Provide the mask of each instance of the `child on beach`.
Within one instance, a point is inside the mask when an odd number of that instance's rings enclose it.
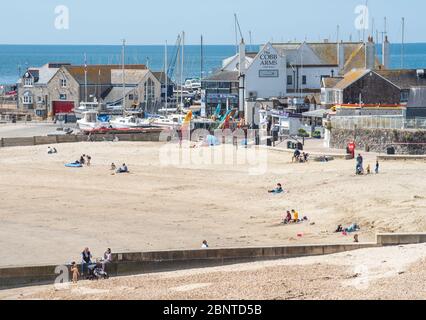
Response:
[[[78,282],[78,278],[80,275],[78,268],[79,267],[77,267],[75,262],[72,262],[71,266],[72,278],[73,283],[76,284]]]
[[[87,155],[86,158],[87,160],[86,165],[89,166],[91,165],[91,156]]]
[[[270,193],[277,194],[283,193],[284,191],[281,184],[279,183],[278,182],[276,189],[267,191]]]

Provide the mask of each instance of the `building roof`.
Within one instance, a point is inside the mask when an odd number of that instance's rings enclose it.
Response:
[[[123,88],[119,87],[113,87],[108,93],[106,97],[103,99],[105,104],[114,104],[121,103],[123,100]],[[126,96],[134,90],[136,88],[125,88],[125,92]]]
[[[303,45],[307,46],[317,57],[319,59],[314,64],[329,66],[338,66],[338,42],[318,42],[316,43],[278,43],[273,45],[280,53],[286,55],[289,63],[296,63],[301,59],[298,58],[299,52]],[[345,59],[344,73],[346,73],[353,69],[365,68],[365,60],[366,60],[364,43],[360,42],[343,42],[340,44],[344,47]],[[376,58],[376,66],[380,66],[380,63]]]
[[[141,83],[142,81],[150,71],[147,69],[138,70],[138,69],[133,70],[131,69],[125,69],[124,71],[125,77],[125,81],[126,85],[135,85],[135,86]],[[121,85],[123,82],[123,70],[121,69],[112,69],[111,72],[111,84],[114,85]]]
[[[422,77],[418,77],[417,70],[413,69],[406,69],[402,70],[376,70],[375,72],[386,79],[394,84],[398,87],[403,90],[407,90],[414,87],[422,86],[426,86],[426,78]]]
[[[334,88],[342,79],[343,81],[343,77],[327,77],[323,78],[323,87],[326,88]]]
[[[344,78],[339,81],[334,87],[336,89],[344,90],[345,89],[363,77],[371,71],[367,69],[355,69],[345,74]]]
[[[111,84],[111,70],[116,69],[120,69],[123,67],[120,65],[90,65],[86,67],[84,66],[63,66],[79,84],[85,84],[85,70],[87,70],[87,84]],[[126,65],[125,68],[128,69],[147,69],[145,65]]]
[[[32,67],[28,69],[26,72],[27,72],[33,77],[35,82],[33,83],[36,85],[46,85],[55,75],[58,72],[59,68],[54,67],[53,69],[50,64],[46,64],[41,67],[37,68]],[[22,83],[21,79],[19,79],[17,83]]]
[[[152,72],[152,73],[157,79],[161,84],[165,84],[165,72],[163,71],[154,71],[156,72]],[[173,84],[173,81],[169,78],[171,77],[166,78],[168,79],[168,84]]]
[[[221,70],[210,76],[204,80],[202,81],[214,81],[218,82],[222,81],[227,82],[238,82],[239,80],[239,72],[237,71],[229,71]]]

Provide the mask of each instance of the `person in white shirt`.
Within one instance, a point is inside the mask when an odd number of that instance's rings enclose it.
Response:
[[[102,261],[102,268],[104,272],[105,270],[106,264],[108,264],[112,262],[112,251],[109,247],[104,254]]]
[[[202,249],[206,249],[210,247],[209,246],[208,243],[205,239],[202,244]]]

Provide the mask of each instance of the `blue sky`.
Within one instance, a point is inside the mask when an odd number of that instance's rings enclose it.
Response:
[[[270,0],[257,1],[249,0],[213,0],[209,1],[195,0],[121,0],[117,1],[103,0],[23,0],[19,1],[2,1],[0,25],[0,44],[118,44],[122,38],[126,38],[129,44],[162,44],[166,40],[173,44],[179,31],[185,30],[187,34],[187,43],[197,44],[202,33],[207,44],[235,44],[233,12],[237,13],[245,36],[249,43],[248,33],[252,31],[253,43],[262,43],[271,40],[276,41],[303,40],[316,41],[327,38],[336,39],[336,26],[340,25],[341,38],[348,41],[351,34],[354,40],[359,37],[354,22],[357,16],[354,12],[357,5],[365,4],[365,0],[306,0],[302,1]],[[383,30],[383,17],[388,16],[388,29],[391,42],[401,42],[401,17],[406,17],[406,42],[426,42],[426,19],[422,18],[426,10],[426,2],[422,0],[369,0],[370,20],[374,17],[376,29]],[[54,10],[59,4],[69,7],[69,30],[57,30],[54,25],[56,16]]]

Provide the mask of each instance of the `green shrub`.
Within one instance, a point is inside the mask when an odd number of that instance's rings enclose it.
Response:
[[[299,128],[298,135],[301,137],[309,137],[309,135],[306,130],[305,130],[301,128],[300,130]]]

